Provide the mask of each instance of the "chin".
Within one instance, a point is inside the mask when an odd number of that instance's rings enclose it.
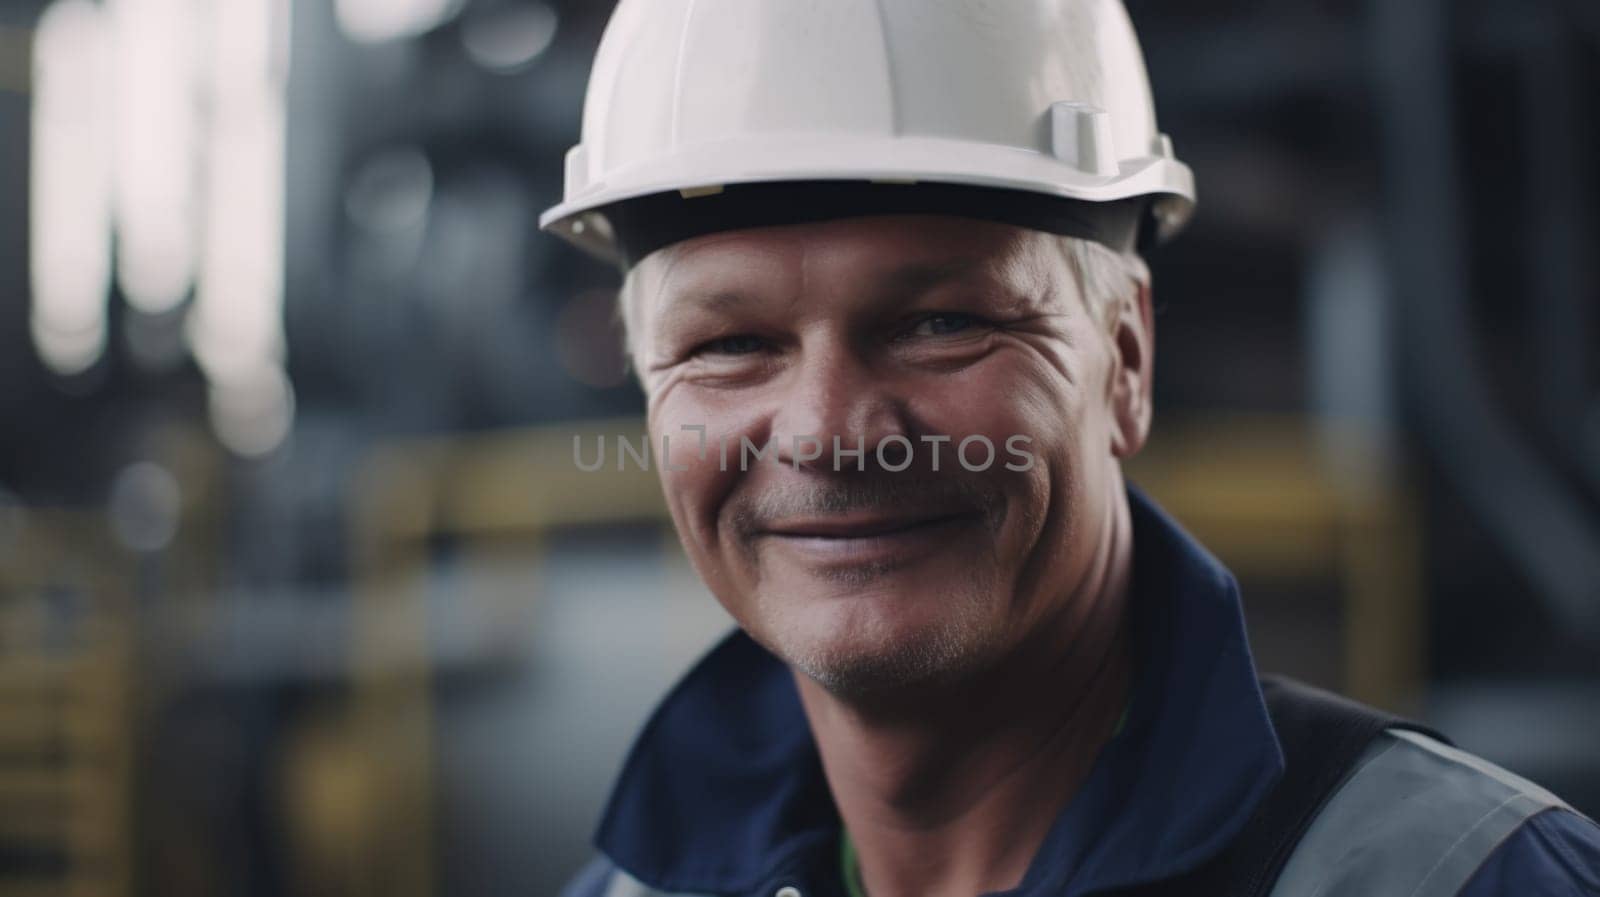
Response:
[[[751,633],[776,656],[838,697],[861,697],[957,679],[983,665],[1000,638],[983,611],[988,604],[970,597],[941,603],[935,619],[917,619],[890,600],[887,607],[869,599],[859,600],[847,611],[837,606],[811,609],[817,612],[774,622],[760,633]]]

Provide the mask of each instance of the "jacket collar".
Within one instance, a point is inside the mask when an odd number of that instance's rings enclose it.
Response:
[[[1235,836],[1283,771],[1283,756],[1266,711],[1249,648],[1236,584],[1231,573],[1138,490],[1130,485],[1135,561],[1131,607],[1140,659],[1127,725],[1102,752],[1080,790],[1058,816],[1021,885],[1005,897],[1086,894],[1178,876],[1214,856]],[[789,669],[742,633],[736,631],[705,657],[669,694],[646,725],[625,764],[597,835],[597,845],[613,862],[650,887],[674,893],[741,894],[765,887],[813,861],[834,875],[839,820]]]

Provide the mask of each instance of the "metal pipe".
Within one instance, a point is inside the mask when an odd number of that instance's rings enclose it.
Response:
[[[1406,252],[1390,252],[1400,330],[1396,350],[1401,360],[1403,384],[1426,447],[1446,478],[1514,560],[1563,627],[1594,637],[1600,630],[1600,528],[1569,488],[1520,438],[1494,404],[1472,336],[1466,304],[1472,288],[1463,222],[1466,211],[1459,189],[1446,0],[1370,0],[1369,9],[1374,30],[1377,98],[1382,122],[1392,246],[1405,246]]]

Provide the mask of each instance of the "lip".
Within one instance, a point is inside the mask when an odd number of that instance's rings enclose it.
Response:
[[[937,548],[973,523],[979,517],[974,511],[922,516],[888,515],[841,515],[785,522],[768,526],[759,535],[763,541],[783,546],[807,561],[822,566],[894,565],[912,560]]]
[[[886,536],[970,516],[967,512],[955,512],[920,515],[887,515],[847,514],[787,521],[767,526],[760,534],[788,538],[855,539]]]

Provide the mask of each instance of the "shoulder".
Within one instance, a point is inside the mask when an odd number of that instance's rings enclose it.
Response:
[[[1557,807],[1534,816],[1501,845],[1485,862],[1461,893],[1459,897],[1600,897],[1600,826],[1575,813]]]
[[[1561,846],[1548,851],[1560,858],[1569,837],[1594,837],[1593,826],[1550,792],[1486,761],[1419,733],[1391,728],[1376,738],[1312,822],[1281,876],[1276,894],[1318,894],[1326,897],[1400,895],[1407,897],[1452,897],[1464,893],[1477,897],[1545,893],[1514,885],[1511,891],[1462,891],[1470,882],[1503,866],[1503,875],[1560,874],[1559,868],[1536,865],[1542,829],[1559,828]],[[1570,889],[1547,892],[1553,895],[1592,895],[1575,882]]]

